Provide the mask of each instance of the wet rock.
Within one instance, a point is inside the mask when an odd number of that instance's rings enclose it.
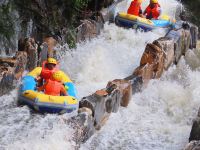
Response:
[[[139,66],[138,69],[137,67],[133,73],[135,76],[138,76],[142,78],[142,86],[147,86],[147,85],[149,81],[150,80],[154,78],[154,65],[152,64],[148,64],[148,63],[142,66]]]
[[[177,31],[173,30],[172,30],[165,36],[171,38],[174,40],[175,46],[174,44],[175,58],[175,63],[177,63],[180,58],[182,54],[182,47],[181,49],[182,45],[182,41],[184,41],[183,36],[182,38],[182,33],[183,29],[181,29]]]
[[[186,53],[185,52],[189,49],[191,36],[190,37],[190,32],[189,30],[185,30],[181,28],[182,29],[176,30],[172,30],[165,36],[171,38],[174,40],[175,46],[174,51],[175,49],[175,63],[177,63],[182,55]]]
[[[48,48],[48,55],[47,53],[48,57],[55,57],[56,55],[56,50],[55,52],[54,48],[58,42],[52,37],[46,37],[48,38],[44,38],[43,42],[47,44]]]
[[[33,70],[36,66],[37,68],[38,58],[38,46],[33,38],[26,38],[24,39],[20,39],[18,42],[18,51],[23,51],[27,52],[28,59],[27,64],[27,66],[26,66],[29,71]]]
[[[199,116],[197,117],[196,118],[193,122],[192,128],[190,134],[189,141],[198,140],[200,140],[200,117]]]
[[[69,120],[65,121],[70,124],[70,126],[74,128],[75,132],[73,138],[73,139],[76,143],[78,146],[78,148],[80,144],[83,143],[91,137],[95,132],[96,131],[94,127],[94,119],[90,113],[91,113],[91,110],[87,108],[80,108],[83,110],[79,110],[79,114],[77,116],[73,117]]]
[[[169,67],[174,61],[174,43],[173,39],[166,37],[162,37],[158,39],[153,42],[153,44],[154,44],[161,48],[164,52],[164,68],[166,71]]]
[[[190,49],[189,48],[191,44],[191,34],[189,28],[188,30],[184,30],[184,36],[183,34],[184,38],[184,42],[183,46],[184,44],[183,49],[183,55],[185,55],[186,51]]]
[[[140,66],[144,67],[147,64],[151,65],[147,67],[147,66],[144,68],[148,68],[150,69],[145,69],[145,71],[151,71],[152,71],[153,68],[153,73],[154,73],[153,78],[160,78],[160,77],[162,74],[164,68],[164,64],[165,54],[163,50],[158,46],[154,44],[147,44],[147,45],[143,54],[140,62]],[[148,74],[151,75],[152,73],[150,72]],[[144,73],[146,74],[148,73]],[[154,66],[151,66],[152,65]]]
[[[107,96],[106,107],[106,112],[110,113],[112,112],[116,113],[119,109],[122,98],[122,96],[123,96],[121,91],[117,85],[118,84],[112,84],[112,82],[109,86],[109,82],[106,88],[106,92],[107,91],[109,95]]]
[[[27,53],[25,52],[17,52],[14,58],[16,61],[14,65],[14,74],[16,79],[19,79],[22,75],[26,68],[27,61],[28,61],[27,57]]]
[[[190,141],[192,142],[188,143],[184,149],[185,150],[200,150],[200,141]]]
[[[130,83],[132,87],[132,94],[134,94],[140,91],[141,91],[143,83],[143,81],[142,76],[139,75],[138,77],[137,74],[133,74],[125,78],[124,79],[124,80],[128,80]]]
[[[195,48],[196,48],[198,39],[198,27],[194,25],[191,25],[190,30],[191,38],[190,49]]]
[[[112,88],[119,89],[120,93],[121,100],[120,102],[121,106],[126,107],[128,106],[130,99],[131,101],[132,93],[132,87],[130,81],[128,81],[120,79],[116,79],[108,83],[106,88],[108,89],[112,87]]]
[[[105,124],[105,123],[109,116],[111,112],[117,112],[119,108],[121,100],[120,90],[113,86],[114,87],[109,87],[109,88],[96,91],[95,93],[89,96],[85,97],[81,100],[79,105],[81,109],[83,106],[92,110],[92,114],[94,118],[94,125],[96,129],[100,129],[103,124]]]
[[[100,34],[100,29],[103,28],[99,25],[100,26],[96,26],[98,25],[96,21],[92,20],[83,20],[81,25],[77,28],[77,32],[76,39],[77,42],[84,41],[84,40],[93,38]]]
[[[39,49],[38,56],[39,54],[38,59],[38,66],[42,66],[42,62],[46,61],[48,56],[48,46],[46,42],[42,43],[39,47]]]
[[[15,56],[12,58],[0,58],[0,91],[0,95],[2,95],[8,92],[14,88],[16,86],[15,83],[22,75],[25,69],[27,61],[27,56],[26,52],[20,52],[22,51],[18,52],[17,52]]]
[[[14,88],[14,78],[15,80],[14,76],[13,72],[14,72],[13,68],[11,67],[7,64],[4,64],[0,66],[0,96],[2,96],[2,95],[7,93],[8,92],[12,89]]]

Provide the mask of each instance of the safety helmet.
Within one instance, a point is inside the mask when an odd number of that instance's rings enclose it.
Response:
[[[150,3],[158,3],[158,0],[150,0]]]
[[[48,58],[47,61],[47,63],[55,64],[56,66],[57,62],[56,59],[52,58]]]
[[[62,81],[63,75],[64,74],[60,71],[56,71],[58,72],[54,72],[52,75],[52,78],[57,81]]]

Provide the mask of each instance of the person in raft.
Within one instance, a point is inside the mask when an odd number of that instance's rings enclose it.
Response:
[[[66,96],[68,95],[64,86],[62,82],[62,77],[63,75],[61,71],[57,71],[53,73],[51,78],[46,81],[44,85],[40,86],[38,89],[38,91],[44,91],[45,94],[54,96],[58,96],[63,95],[61,96]]]
[[[52,58],[48,58],[46,62],[45,60],[42,64],[42,69],[40,75],[40,77],[46,81],[46,80],[50,79],[53,73],[59,70],[58,63],[56,59]]]
[[[146,19],[158,19],[159,15],[160,17],[161,12],[161,8],[159,2],[158,4],[158,0],[150,0],[150,3],[145,10],[143,14],[144,15],[146,16]]]
[[[142,0],[133,0],[130,5],[127,11],[128,14],[138,16],[143,17],[142,12],[141,6]]]

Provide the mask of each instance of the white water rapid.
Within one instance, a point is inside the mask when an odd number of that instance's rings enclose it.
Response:
[[[168,71],[164,73],[161,79],[150,81],[148,87],[141,92],[134,95],[128,107],[120,109],[118,113],[112,114],[106,124],[85,143],[80,146],[81,150],[152,150],[181,150],[188,141],[190,130],[191,130],[192,120],[196,115],[199,104],[200,94],[200,50],[195,50],[186,52],[186,59],[182,58],[178,65],[170,67]],[[146,44],[164,35],[163,31],[157,31],[145,33],[137,32],[117,27],[114,24],[106,25],[100,36],[90,41],[79,44],[73,51],[67,51],[61,60],[61,69],[68,73],[71,78],[76,84],[80,98],[89,95],[97,90],[105,87],[108,81],[118,78],[123,78],[131,74],[138,65]],[[17,89],[14,89],[10,94],[0,97],[0,150],[71,150],[75,149],[75,142],[72,138],[75,130],[63,121],[75,114],[54,115],[50,114],[46,115],[32,114],[26,106],[20,107],[16,107]],[[164,13],[174,15],[177,2],[173,0],[159,0]],[[130,2],[125,1],[117,7],[117,11],[126,10]],[[148,1],[144,1],[143,8],[147,5]],[[68,48],[62,47],[63,50]]]

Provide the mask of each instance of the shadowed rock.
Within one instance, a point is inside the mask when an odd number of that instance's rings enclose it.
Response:
[[[158,44],[158,46],[154,44],[147,44],[147,45],[140,61],[140,66],[146,66],[144,65],[149,64],[148,68],[149,67],[151,68],[147,69],[144,70],[147,71],[152,71],[153,68],[153,75],[154,76],[150,77],[151,79],[156,78],[160,78],[160,77],[162,74],[164,67],[164,61],[165,57],[164,52]],[[147,73],[150,74],[148,75],[152,74],[151,72]],[[147,68],[147,66],[145,67]],[[152,65],[154,66],[151,66]],[[138,71],[138,68],[137,69]]]
[[[192,142],[188,143],[184,149],[185,150],[200,150],[200,141],[190,141]]]
[[[190,49],[195,48],[196,48],[198,39],[198,27],[194,25],[191,25],[190,30],[191,38]]]
[[[76,42],[84,41],[84,40],[93,38],[100,34],[100,31],[103,27],[103,21],[101,24],[101,20],[98,16],[97,19],[98,19],[97,21],[91,20],[83,20],[81,25],[77,28],[77,31]]]
[[[189,30],[180,29],[178,30],[172,30],[165,36],[171,38],[174,40],[175,46],[174,44],[175,48],[174,46],[175,56],[175,63],[177,63],[182,55],[186,54],[185,53],[189,48],[191,39],[190,32]]]
[[[154,44],[161,48],[164,52],[164,68],[166,71],[169,67],[174,61],[174,43],[173,39],[166,37],[162,37],[158,39],[153,42],[153,44]]]
[[[120,101],[121,106],[126,107],[128,106],[130,99],[131,101],[132,93],[132,89],[131,82],[129,81],[124,80],[120,79],[116,79],[108,83],[106,88],[109,89],[107,88],[114,87],[115,89],[119,89],[120,91],[121,97],[120,95],[121,99],[121,103]]]
[[[55,52],[54,48],[58,42],[52,37],[46,37],[48,38],[44,38],[43,42],[47,44],[48,48],[48,55],[47,53],[48,57],[55,57],[56,55],[56,50]]]
[[[104,89],[96,91],[95,93],[89,96],[83,98],[80,102],[80,108],[85,107],[86,107],[92,110],[92,112],[94,119],[94,125],[96,129],[100,129],[103,124],[105,124],[105,123],[109,116],[111,112],[117,112],[119,108],[121,100],[121,95],[120,90],[113,86],[106,89],[106,90]]]
[[[17,50],[22,51],[23,51],[27,52],[28,60],[26,66],[29,71],[33,70],[36,66],[37,68],[38,58],[38,46],[33,38],[26,38],[24,39],[20,39],[18,42],[19,49]]]
[[[96,131],[94,127],[94,119],[91,114],[90,115],[91,110],[87,108],[81,108],[81,111],[79,108],[79,112],[77,116],[73,117],[68,120],[65,120],[67,124],[74,128],[73,141],[75,141],[78,149],[79,145],[83,143],[91,137],[94,133]]]
[[[142,84],[143,86],[147,86],[147,85],[149,81],[150,80],[154,78],[154,69],[152,64],[148,64],[148,63],[142,66],[140,66],[134,70],[133,74],[136,76],[138,76],[142,78]]]
[[[18,52],[17,52],[15,56],[12,58],[0,58],[0,91],[0,95],[1,95],[5,94],[11,90],[16,86],[15,83],[22,75],[25,69],[27,61],[27,56],[26,52],[20,52],[22,51]]]

